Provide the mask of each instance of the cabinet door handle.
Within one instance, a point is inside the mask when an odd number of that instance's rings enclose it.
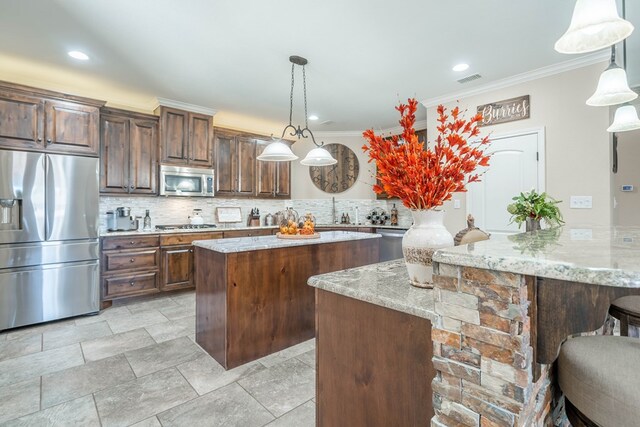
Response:
[[[130,241],[130,244],[133,245],[135,244],[135,241]]]
[[[189,252],[192,253],[195,251],[192,249],[190,249]]]
[[[134,286],[135,284],[134,280],[133,282],[132,280],[129,284],[130,286]]]
[[[52,139],[51,138],[47,138],[46,142],[48,143],[46,144],[51,144],[52,143]]]
[[[132,183],[129,188],[131,189],[129,190],[134,190],[135,188],[135,187]]]
[[[38,142],[41,142],[42,140],[41,136],[40,138],[39,136],[37,139]]]
[[[134,257],[133,259],[132,257],[130,260],[130,263],[134,263],[135,261]]]

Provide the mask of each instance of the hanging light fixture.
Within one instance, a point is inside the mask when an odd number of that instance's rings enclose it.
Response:
[[[601,74],[596,91],[585,103],[590,106],[609,106],[616,105],[631,101],[637,98],[638,94],[629,88],[626,71],[615,63],[615,46],[612,46],[612,52],[610,66]]]
[[[619,16],[615,0],[577,0],[570,25],[567,31],[555,44],[555,50],[561,53],[570,54],[587,53],[608,47],[625,39],[633,32],[634,26],[629,22]]]
[[[623,132],[635,130],[640,129],[640,120],[636,109],[633,105],[627,104],[619,107],[615,112],[614,121],[611,126],[606,130],[609,132]]]
[[[306,166],[324,166],[338,163],[325,148],[323,148],[324,143],[317,143],[313,134],[308,127],[308,119],[306,89],[306,80],[305,65],[309,62],[305,58],[298,56],[290,56],[289,59],[292,64],[291,73],[291,83],[289,124],[283,130],[282,135],[279,141],[275,141],[269,144],[257,159],[263,161],[292,161],[298,158],[291,150],[288,145],[281,141],[289,130],[289,135],[305,139],[310,137],[315,146],[300,163]],[[296,128],[292,123],[293,100],[295,67],[297,65],[302,66],[303,80],[304,105],[305,127],[301,128],[299,124]]]

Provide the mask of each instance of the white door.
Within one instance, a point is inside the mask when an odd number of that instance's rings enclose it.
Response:
[[[493,137],[491,147],[486,151],[492,154],[489,167],[481,169],[481,182],[471,184],[468,188],[467,203],[467,212],[474,216],[476,226],[492,234],[511,234],[519,231],[517,224],[509,224],[511,215],[507,211],[507,205],[512,203],[512,198],[520,193],[534,189],[538,191],[543,190],[539,186],[539,174],[543,174],[539,167],[538,154],[543,155],[538,144],[543,144],[542,137],[542,131],[504,137]],[[521,230],[525,230],[523,224]]]

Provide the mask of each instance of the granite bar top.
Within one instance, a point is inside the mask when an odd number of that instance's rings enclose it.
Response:
[[[431,320],[435,320],[433,289],[422,289],[414,287],[409,284],[409,278],[404,260],[395,260],[311,277],[307,280],[309,285],[317,288],[369,303]]]
[[[289,247],[302,246],[340,242],[380,238],[380,235],[372,233],[367,233],[340,231],[329,231],[327,232],[320,232],[320,238],[312,239],[282,239],[278,238],[274,235],[270,236],[246,237],[196,241],[193,245],[221,253],[233,253],[272,249]]]
[[[408,230],[408,227],[404,226],[379,225],[375,225],[363,223],[363,224],[316,224],[316,228],[366,228],[383,229],[387,229]]]
[[[640,227],[587,227],[579,228],[566,226],[561,228],[507,236],[493,235],[490,240],[452,248],[439,249],[433,256],[433,260],[442,263],[480,268],[569,281],[617,287],[640,288]]]
[[[184,229],[162,230],[158,230],[154,229],[149,231],[141,231],[137,230],[129,231],[118,231],[112,232],[104,230],[100,231],[100,237],[117,236],[136,236],[164,234],[173,234],[196,233],[209,233],[213,232],[236,231],[248,230],[269,229],[275,229],[278,227],[272,226],[257,226],[252,227],[248,226],[234,227],[227,227],[219,226],[215,228],[201,229]]]

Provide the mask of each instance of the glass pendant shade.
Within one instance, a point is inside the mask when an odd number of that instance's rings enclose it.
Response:
[[[631,105],[625,105],[619,107],[616,111],[614,121],[611,126],[606,130],[609,132],[622,132],[635,130],[640,129],[640,120],[637,111],[635,107]]]
[[[629,22],[621,18],[618,14],[615,0],[577,0],[570,25],[567,31],[555,44],[555,51],[566,54],[574,54],[591,52],[608,47],[625,39],[633,32],[634,26]]]
[[[300,163],[306,166],[324,166],[336,164],[337,162],[325,148],[318,147],[311,150],[307,155]]]
[[[258,160],[263,161],[292,161],[298,159],[298,157],[292,151],[288,145],[280,141],[271,142],[257,158]]]
[[[627,76],[625,70],[613,63],[601,74],[596,91],[586,102],[587,105],[594,106],[608,106],[620,104],[631,101],[637,98],[638,94],[630,89],[627,80]]]

